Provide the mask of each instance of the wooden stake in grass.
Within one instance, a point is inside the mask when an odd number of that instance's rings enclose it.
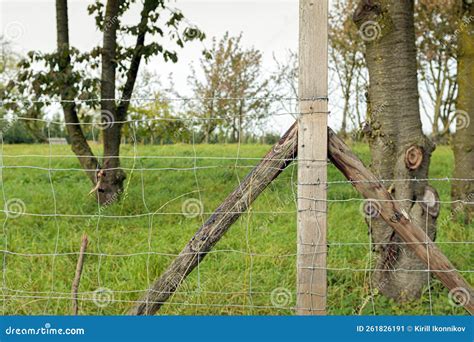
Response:
[[[86,249],[88,244],[88,238],[85,233],[82,238],[82,240],[78,260],[77,262],[75,276],[72,285],[72,315],[78,315],[78,290],[82,273]]]

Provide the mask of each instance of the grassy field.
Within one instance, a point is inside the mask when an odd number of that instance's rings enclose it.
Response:
[[[26,212],[18,218],[9,218],[2,212],[3,231],[0,242],[3,253],[2,314],[69,314],[71,310],[70,291],[82,234],[87,233],[90,241],[80,288],[80,314],[123,314],[178,253],[200,225],[251,168],[270,146],[262,145],[191,145],[123,147],[123,165],[128,173],[126,194],[119,203],[100,209],[89,193],[91,185],[67,146],[25,145],[5,145],[3,149],[1,182],[3,195],[0,200],[2,209],[6,200],[20,199],[25,205]],[[214,250],[161,310],[161,314],[293,314],[289,308],[295,304],[296,211],[295,206],[296,166],[291,166],[264,192],[252,207],[231,229]],[[397,303],[376,294],[371,296],[369,284],[370,273],[363,270],[373,267],[366,224],[360,210],[359,197],[349,184],[334,184],[329,187],[329,198],[336,201],[329,204],[329,282],[328,305],[330,314],[430,314],[429,288],[421,299],[410,303]],[[473,241],[473,228],[450,220],[448,205],[443,205],[437,241]],[[459,270],[472,270],[473,256],[471,244],[440,244],[441,248]],[[464,314],[464,310],[449,304],[447,292],[436,278],[431,283],[432,314]],[[432,159],[431,177],[451,177],[453,158],[450,149],[442,146],[437,149]],[[202,201],[204,213],[191,219],[182,213],[183,202],[192,198]],[[449,200],[450,183],[445,181],[433,182],[444,202]],[[353,148],[368,163],[368,146],[358,145]],[[332,165],[329,180],[344,180]],[[282,308],[272,305],[272,294],[282,300]],[[463,273],[472,284],[474,278],[471,273]],[[359,245],[336,245],[351,242]]]

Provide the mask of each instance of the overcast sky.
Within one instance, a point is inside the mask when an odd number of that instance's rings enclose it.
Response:
[[[272,55],[284,60],[289,50],[297,51],[298,45],[298,0],[178,0],[169,2],[170,7],[179,8],[188,20],[203,30],[209,39],[204,43],[194,42],[179,52],[179,63],[164,63],[162,59],[154,59],[145,67],[157,72],[165,81],[169,73],[173,73],[173,79],[178,91],[185,94],[188,90],[186,79],[190,72],[190,66],[198,60],[205,46],[210,46],[210,37],[221,37],[227,30],[232,36],[243,32],[243,42],[245,46],[253,46],[263,52],[263,67],[268,73],[276,69]],[[55,19],[55,0],[0,0],[0,24],[1,32],[12,40],[14,50],[23,53],[30,50],[52,51],[56,44]],[[91,0],[69,0],[70,40],[72,45],[82,50],[86,50],[101,43],[101,36],[95,26],[94,20],[87,12],[87,5],[93,2]],[[329,103],[331,114],[329,120],[330,125],[336,129],[340,127],[341,112],[339,102],[340,94],[331,93]],[[293,121],[291,117],[279,116],[275,123],[275,131],[284,132]],[[139,13],[139,6],[124,19],[135,23],[138,19]],[[330,72],[329,78],[333,89],[337,88],[334,77]]]
[[[198,0],[185,0],[183,1],[171,1],[168,6],[179,8],[190,22],[194,23],[206,33],[208,37],[220,37],[227,31],[234,35],[244,32],[243,42],[248,46],[254,46],[264,52],[264,62],[267,67],[272,61],[272,51],[281,56],[289,49],[296,50],[298,33],[298,0],[256,0],[252,1],[244,0],[235,1],[223,0],[206,1]],[[0,0],[2,32],[15,36],[14,42],[16,49],[25,51],[32,50],[52,51],[56,44],[54,0]],[[87,6],[94,1],[86,0],[69,0],[70,37],[71,44],[81,49],[89,49],[101,42],[101,36],[95,26],[93,17],[87,14]],[[165,72],[170,71],[177,74],[179,81],[187,72],[189,63],[200,57],[203,47],[203,43],[195,43],[179,52],[180,63],[174,65],[165,63],[159,60],[152,62],[149,67]],[[127,19],[135,23],[138,18],[140,6],[136,6]],[[204,45],[210,45],[209,39]]]

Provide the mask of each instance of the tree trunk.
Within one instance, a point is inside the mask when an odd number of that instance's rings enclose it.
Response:
[[[438,94],[437,95],[436,102],[435,102],[433,118],[432,131],[432,136],[435,142],[439,139],[440,132],[439,128],[439,124],[441,108],[441,100],[442,95]]]
[[[78,155],[81,164],[87,171],[88,176],[96,186],[98,199],[101,204],[108,204],[116,200],[122,192],[125,173],[120,167],[120,150],[122,122],[126,120],[126,116],[136,80],[140,64],[144,50],[145,38],[148,27],[149,14],[156,9],[160,2],[152,0],[144,0],[141,15],[141,19],[138,27],[137,40],[135,45],[120,102],[115,102],[116,92],[115,84],[116,78],[116,68],[117,32],[119,25],[119,12],[120,0],[108,0],[106,6],[103,27],[102,67],[101,82],[101,119],[103,127],[104,162],[102,168],[92,152],[82,131],[74,103],[63,103],[65,117],[73,151]],[[62,75],[67,75],[72,69],[70,64],[67,7],[67,0],[56,0],[58,48],[60,55],[60,71]],[[62,99],[73,100],[77,95],[71,84],[65,84],[61,95]]]
[[[414,22],[414,2],[409,0],[362,0],[354,15],[354,20],[361,30],[372,26],[376,33],[376,38],[366,42],[366,57],[370,80],[369,91],[368,133],[372,159],[372,169],[378,178],[384,180],[397,179],[392,183],[386,183],[392,196],[400,202],[401,209],[410,216],[414,224],[423,228],[430,238],[434,239],[437,214],[425,213],[420,203],[426,194],[437,197],[436,192],[429,187],[426,181],[413,181],[413,179],[427,179],[431,154],[435,146],[423,135],[418,102],[417,69]],[[424,286],[428,283],[430,273],[412,271],[424,269],[424,265],[408,247],[398,244],[401,240],[391,227],[379,217],[369,218],[368,223],[377,258],[373,280],[374,286],[384,295],[401,301],[419,297]]]
[[[453,175],[454,178],[465,179],[472,178],[474,171],[474,99],[473,95],[474,85],[474,22],[471,20],[464,29],[458,35],[459,46],[458,57],[458,94],[456,106],[456,131],[453,141],[453,146],[455,163]],[[471,202],[470,204],[460,203],[454,203],[452,207],[453,213],[456,217],[463,216],[467,225],[474,220],[474,182],[470,181],[453,181],[451,192],[453,201]],[[474,16],[474,5],[466,5],[464,1],[460,0],[461,6],[461,18]]]
[[[119,5],[120,0],[108,0],[106,6],[104,24],[102,55],[101,94],[101,113],[103,128],[104,166],[99,175],[98,199],[101,204],[110,203],[115,201],[123,190],[123,184],[125,177],[125,173],[120,167],[120,161],[119,157],[120,153],[121,129],[122,124],[117,122],[119,121],[117,107],[115,99],[116,63],[117,37]]]
[[[77,114],[76,105],[72,102],[63,102],[62,104],[67,130],[70,140],[72,150],[77,156],[81,165],[86,171],[87,175],[94,185],[96,182],[96,170],[98,167],[98,162],[93,153],[83,133]],[[68,5],[67,0],[56,0],[57,39],[57,48],[59,56],[59,73],[64,76],[65,82],[64,87],[62,87],[61,100],[65,100],[70,101],[76,97],[75,89],[69,76],[72,70],[69,51]]]
[[[343,114],[342,120],[341,127],[339,132],[340,136],[344,138],[347,137],[347,118],[349,114],[349,105],[350,97],[349,95],[345,95],[344,98],[344,104],[343,111],[342,116]]]

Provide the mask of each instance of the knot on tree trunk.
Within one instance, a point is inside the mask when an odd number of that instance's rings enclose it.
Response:
[[[419,146],[413,145],[406,150],[405,157],[405,163],[406,167],[410,170],[415,170],[419,168],[423,161],[423,148]]]

